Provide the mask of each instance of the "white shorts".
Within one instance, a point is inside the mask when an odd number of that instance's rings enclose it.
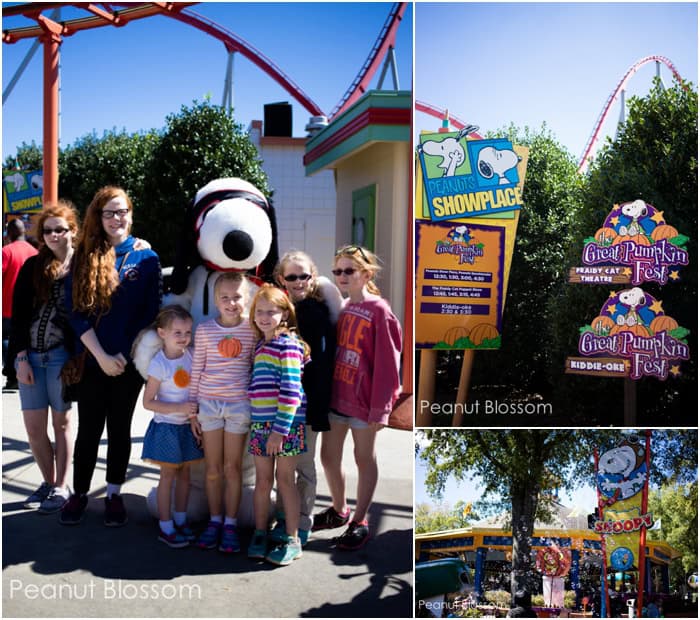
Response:
[[[336,413],[332,411],[329,414],[329,422],[346,425],[355,430],[361,429],[365,429],[369,428],[369,424],[361,419],[350,416],[342,415]]]
[[[228,402],[213,400],[203,400],[199,402],[199,408],[198,419],[204,432],[223,429],[227,432],[237,434],[246,434],[249,432],[251,415],[249,401]]]

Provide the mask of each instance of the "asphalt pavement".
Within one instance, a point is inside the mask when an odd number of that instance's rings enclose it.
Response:
[[[333,540],[343,529],[312,533],[301,558],[285,568],[247,559],[245,552],[231,555],[196,548],[172,549],[157,541],[157,523],[148,511],[146,497],[158,480],[158,468],[140,460],[143,437],[151,415],[138,405],[132,427],[133,444],[129,469],[122,491],[130,522],[120,529],[103,526],[106,453],[106,435],[102,439],[86,516],[80,526],[60,526],[57,515],[44,515],[22,508],[22,502],[42,481],[29,449],[17,392],[2,392],[3,485],[2,494],[2,617],[194,617],[316,617],[339,618],[376,617],[413,617],[413,433],[385,428],[378,434],[377,447],[380,476],[369,518],[373,537],[359,552],[335,550]],[[356,478],[350,437],[344,453],[349,505],[354,506]],[[317,454],[319,480],[316,512],[330,505],[330,498]],[[242,530],[242,544],[245,551],[252,531]]]

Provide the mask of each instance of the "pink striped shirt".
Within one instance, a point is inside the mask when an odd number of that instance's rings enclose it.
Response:
[[[227,402],[238,402],[247,400],[255,345],[257,338],[245,317],[237,327],[223,327],[214,319],[201,323],[196,329],[194,343],[194,353],[192,363],[190,394],[190,401],[198,402],[202,400],[217,400]]]

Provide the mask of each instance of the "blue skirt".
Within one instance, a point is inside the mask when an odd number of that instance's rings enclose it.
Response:
[[[189,424],[158,423],[151,419],[145,435],[142,454],[142,459],[164,466],[178,466],[183,464],[201,460],[205,457],[202,449],[198,446]]]

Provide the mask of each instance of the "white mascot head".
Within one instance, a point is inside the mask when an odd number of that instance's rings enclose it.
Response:
[[[171,286],[173,294],[181,294],[187,287],[190,274],[198,265],[204,265],[208,270],[216,272],[229,271],[245,272],[261,281],[271,280],[274,267],[278,259],[277,234],[274,210],[260,190],[250,183],[238,178],[222,178],[210,182],[198,191],[187,211],[185,224],[172,275]]]

